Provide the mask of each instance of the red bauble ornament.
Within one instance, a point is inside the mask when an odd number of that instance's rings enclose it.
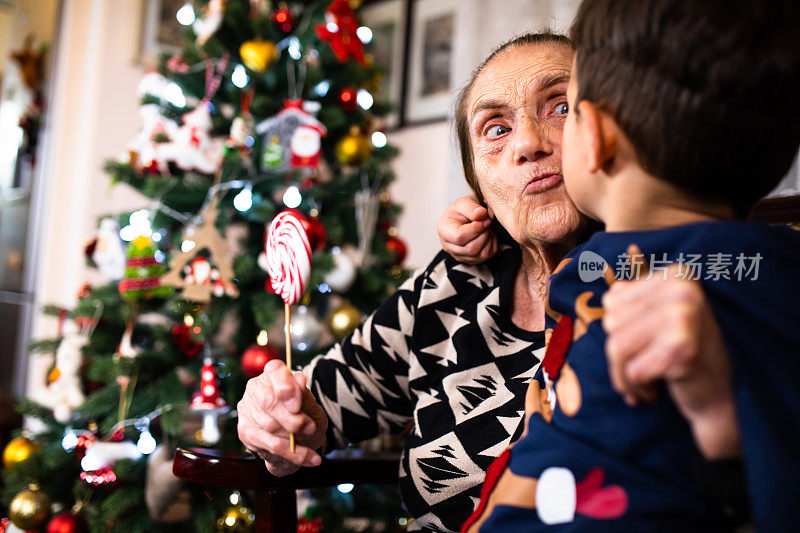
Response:
[[[62,512],[54,517],[49,523],[46,529],[47,533],[88,533],[89,530],[88,525],[81,515],[76,515],[70,512]]]
[[[290,33],[293,29],[295,20],[286,3],[281,2],[278,7],[278,8],[271,13],[270,18],[277,28],[284,33]]]
[[[338,97],[338,101],[341,108],[346,111],[351,111],[355,110],[358,106],[357,101],[357,89],[350,87],[341,90]]]
[[[11,521],[7,518],[3,518],[1,519],[0,520],[0,533],[4,533],[9,525]]]
[[[310,244],[313,252],[318,252],[324,248],[326,241],[327,233],[323,224],[317,219],[308,219],[308,224],[305,228],[308,235]]]
[[[274,359],[281,359],[281,352],[273,346],[267,345],[263,346],[255,344],[246,349],[242,357],[241,364],[243,372],[248,378],[252,378],[261,374],[267,362]]]
[[[173,344],[184,354],[191,359],[197,356],[202,348],[203,344],[196,341],[192,331],[192,327],[185,324],[177,324],[171,330],[171,336]]]
[[[293,209],[289,209],[295,213],[300,221],[303,228],[306,232],[308,237],[312,252],[317,252],[323,249],[327,238],[327,233],[323,224],[317,219],[312,219],[305,216],[299,210]]]
[[[402,240],[397,237],[388,237],[386,243],[386,249],[394,255],[393,267],[402,264],[407,255],[407,246]]]

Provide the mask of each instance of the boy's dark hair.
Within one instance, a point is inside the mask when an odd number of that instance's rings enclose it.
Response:
[[[513,47],[537,44],[555,44],[565,46],[571,49],[572,45],[568,37],[548,30],[537,32],[530,32],[510,39],[493,50],[486,58],[473,72],[469,81],[458,93],[456,97],[454,122],[459,146],[463,169],[466,180],[480,202],[483,203],[483,196],[478,184],[477,177],[475,173],[469,131],[469,120],[467,107],[470,93],[477,78],[487,64],[504,51]]]
[[[773,189],[789,169],[800,143],[800,0],[583,0],[570,33],[577,52],[578,101],[587,100],[611,112],[636,149],[642,167],[651,174],[708,200],[722,202],[733,207],[738,217],[744,217],[755,202]]]

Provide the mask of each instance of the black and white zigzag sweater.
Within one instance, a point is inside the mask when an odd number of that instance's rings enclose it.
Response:
[[[335,445],[363,441],[384,432],[401,433],[412,420],[415,426],[406,441],[400,472],[401,493],[408,511],[416,518],[413,528],[437,531],[457,531],[478,503],[485,472],[491,463],[521,431],[526,389],[544,353],[544,333],[523,331],[509,320],[513,277],[520,258],[518,249],[507,247],[486,263],[474,267],[457,262],[442,251],[427,267],[416,272],[348,338],[305,368],[310,387],[329,419]]]

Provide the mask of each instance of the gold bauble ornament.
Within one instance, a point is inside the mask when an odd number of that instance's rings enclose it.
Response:
[[[363,135],[357,126],[352,126],[348,134],[343,137],[337,144],[335,148],[335,154],[340,163],[350,166],[357,166],[365,162],[369,157],[371,153],[371,146],[365,135]]]
[[[275,42],[257,39],[244,42],[240,48],[240,55],[245,66],[254,71],[260,72],[266,70],[274,63],[278,56],[278,51]]]
[[[6,469],[10,469],[29,458],[35,453],[39,451],[39,445],[26,437],[20,436],[10,441],[3,451],[3,464]]]
[[[340,305],[332,309],[328,315],[326,321],[327,326],[334,337],[338,341],[344,338],[355,330],[361,322],[362,318],[361,312],[353,305],[349,302],[345,301]]]
[[[9,506],[8,516],[12,523],[23,530],[30,530],[39,528],[44,522],[49,514],[51,502],[47,495],[40,491],[35,485],[31,485],[28,489],[21,492],[14,497]]]
[[[217,521],[217,532],[250,533],[253,529],[253,525],[255,518],[254,513],[248,508],[242,505],[227,507]]]

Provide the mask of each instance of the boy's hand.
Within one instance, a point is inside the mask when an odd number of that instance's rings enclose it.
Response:
[[[469,264],[478,264],[486,261],[497,252],[497,237],[489,228],[491,221],[486,208],[480,205],[474,197],[468,196],[455,200],[440,218],[437,227],[438,233],[443,249],[459,261]]]
[[[282,476],[293,473],[301,466],[318,466],[322,459],[316,451],[324,445],[328,421],[326,415],[306,386],[306,377],[300,372],[291,375],[282,361],[272,360],[266,366],[262,374],[248,381],[243,397],[237,405],[238,417],[238,435],[241,442],[250,450],[264,460],[267,468],[273,475]],[[295,434],[296,448],[294,453],[290,452],[289,437],[290,432]]]
[[[632,405],[641,400],[652,401],[657,395],[656,382],[663,380],[675,404],[691,426],[698,446],[708,459],[718,459],[735,456],[741,453],[728,357],[718,325],[700,284],[695,281],[680,279],[677,265],[671,265],[667,271],[666,280],[661,272],[647,279],[614,282],[603,298],[603,326],[607,333],[606,349],[612,386]]]

